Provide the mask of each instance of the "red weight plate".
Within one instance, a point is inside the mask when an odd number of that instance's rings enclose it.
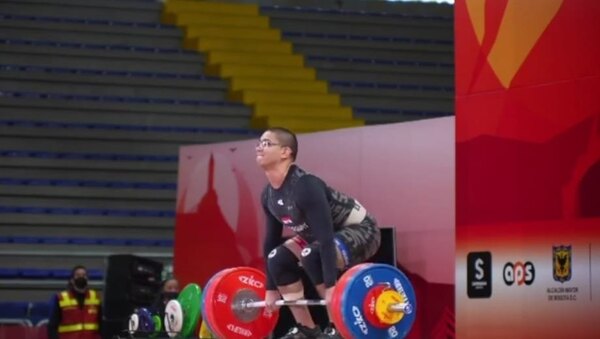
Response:
[[[347,329],[343,320],[343,316],[341,308],[342,296],[346,289],[345,287],[348,281],[358,272],[362,270],[365,266],[369,266],[371,263],[362,263],[364,264],[359,264],[352,267],[344,273],[340,279],[336,284],[332,298],[331,304],[332,320],[336,327],[336,328],[344,338],[353,338],[347,335],[351,332]]]
[[[331,321],[335,324],[337,330],[341,333],[344,331],[342,328],[344,324],[341,320],[342,319],[340,315],[342,311],[339,311],[339,306],[341,302],[339,297],[343,294],[337,291],[342,291],[345,289],[344,287],[348,279],[348,275],[344,275],[336,282],[335,289],[332,296],[330,308],[331,312],[331,317],[332,317]]]
[[[205,307],[206,302],[207,304],[208,297],[212,294],[210,293],[211,289],[212,283],[215,277],[217,277],[223,274],[230,269],[225,269],[218,272],[209,279],[204,288],[203,291],[201,298],[201,308],[202,320],[205,322],[211,333],[215,332],[210,328],[211,324],[210,322],[211,320],[210,314],[207,313]]]
[[[375,306],[377,299],[382,293],[384,291],[390,289],[390,287],[384,284],[380,284],[370,289],[367,294],[363,303],[363,309],[364,315],[366,320],[374,326],[381,328],[385,328],[389,327],[389,325],[382,323],[378,318],[375,311]]]
[[[216,334],[213,328],[215,325],[215,321],[213,316],[212,311],[207,311],[206,305],[210,303],[209,300],[211,300],[213,293],[212,294],[214,283],[213,285],[214,280],[222,276],[226,273],[232,269],[231,268],[223,269],[211,277],[205,286],[202,296],[202,318],[206,323],[209,330],[212,334]]]
[[[345,335],[349,332],[344,323],[341,310],[342,296],[345,289],[346,284],[355,273],[361,269],[362,264],[354,266],[345,272],[337,283],[332,298],[332,315],[333,321],[336,327],[342,336],[348,338],[350,338]]]
[[[219,272],[211,277],[206,284],[203,290],[203,292],[201,298],[201,308],[202,320],[205,322],[211,333],[215,333],[214,332],[210,327],[211,326],[210,321],[211,321],[209,316],[210,316],[206,311],[206,304],[208,299],[207,299],[210,295],[211,287],[214,277],[222,273],[224,271],[219,271]]]
[[[232,337],[265,336],[272,331],[275,325],[278,314],[272,314],[265,312],[264,317],[273,321],[273,326],[269,325],[264,329],[262,314],[264,309],[253,309],[252,312],[258,322],[250,321],[247,319],[241,319],[243,315],[248,316],[245,312],[239,313],[232,311],[231,305],[236,297],[244,293],[250,293],[252,300],[264,300],[264,277],[263,273],[255,269],[243,268],[232,269],[228,272],[233,274],[229,275],[224,274],[216,277],[211,285],[211,294],[208,299],[207,308],[213,310],[208,312],[213,324],[216,336],[228,338]],[[238,322],[223,323],[229,319],[233,319]],[[244,323],[241,327],[239,322]]]
[[[218,337],[231,339],[246,338],[260,338],[267,337],[275,328],[278,317],[278,312],[270,312],[263,308],[249,309],[242,311],[234,309],[234,305],[243,301],[264,301],[266,278],[264,273],[254,268],[248,267],[239,267],[231,270],[220,276],[215,277],[210,287],[210,295],[206,298],[205,310],[210,319],[210,326]]]

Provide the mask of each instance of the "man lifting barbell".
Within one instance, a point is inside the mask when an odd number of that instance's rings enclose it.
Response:
[[[266,234],[263,248],[266,261],[267,283],[265,301],[266,307],[272,309],[276,307],[275,302],[282,298],[287,301],[304,299],[304,292],[298,262],[312,281],[325,304],[329,305],[338,274],[342,271],[369,258],[376,253],[380,244],[380,232],[375,220],[357,200],[330,187],[321,179],[305,171],[294,164],[298,151],[298,142],[294,133],[284,128],[271,128],[263,133],[256,147],[256,161],[263,170],[269,182],[262,193],[262,203],[266,218]],[[306,305],[297,305],[290,308],[297,324],[282,338],[341,338],[332,324],[323,331],[316,325]],[[282,244],[282,236],[283,225],[289,228],[297,234]],[[328,307],[328,313],[331,320],[331,311]]]

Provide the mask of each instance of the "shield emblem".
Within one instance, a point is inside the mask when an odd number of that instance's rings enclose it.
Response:
[[[571,249],[571,245],[567,246],[562,245],[558,246],[553,246],[553,279],[562,283],[571,279],[572,271],[571,266],[572,260]]]

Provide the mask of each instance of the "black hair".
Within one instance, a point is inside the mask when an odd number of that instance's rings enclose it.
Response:
[[[177,282],[179,285],[179,283],[178,279],[173,276],[168,278],[167,278],[161,281],[160,284],[160,291],[164,291],[163,290],[167,282],[173,280]]]
[[[266,130],[277,135],[278,140],[281,146],[289,147],[291,150],[291,156],[293,161],[295,161],[298,153],[298,143],[297,138],[295,133],[288,129],[281,127],[273,127]]]
[[[74,276],[76,271],[80,269],[82,269],[86,271],[87,274],[87,268],[85,266],[81,265],[77,265],[73,267],[71,271],[71,274],[70,278],[72,279]]]

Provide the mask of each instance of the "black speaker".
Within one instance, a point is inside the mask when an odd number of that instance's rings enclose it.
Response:
[[[146,258],[130,255],[110,255],[108,260],[104,284],[105,282],[102,305],[103,333],[105,338],[109,338],[120,333],[127,328],[127,324],[130,314],[138,307],[148,307],[152,305],[156,299],[159,293],[163,267],[162,263]]]

